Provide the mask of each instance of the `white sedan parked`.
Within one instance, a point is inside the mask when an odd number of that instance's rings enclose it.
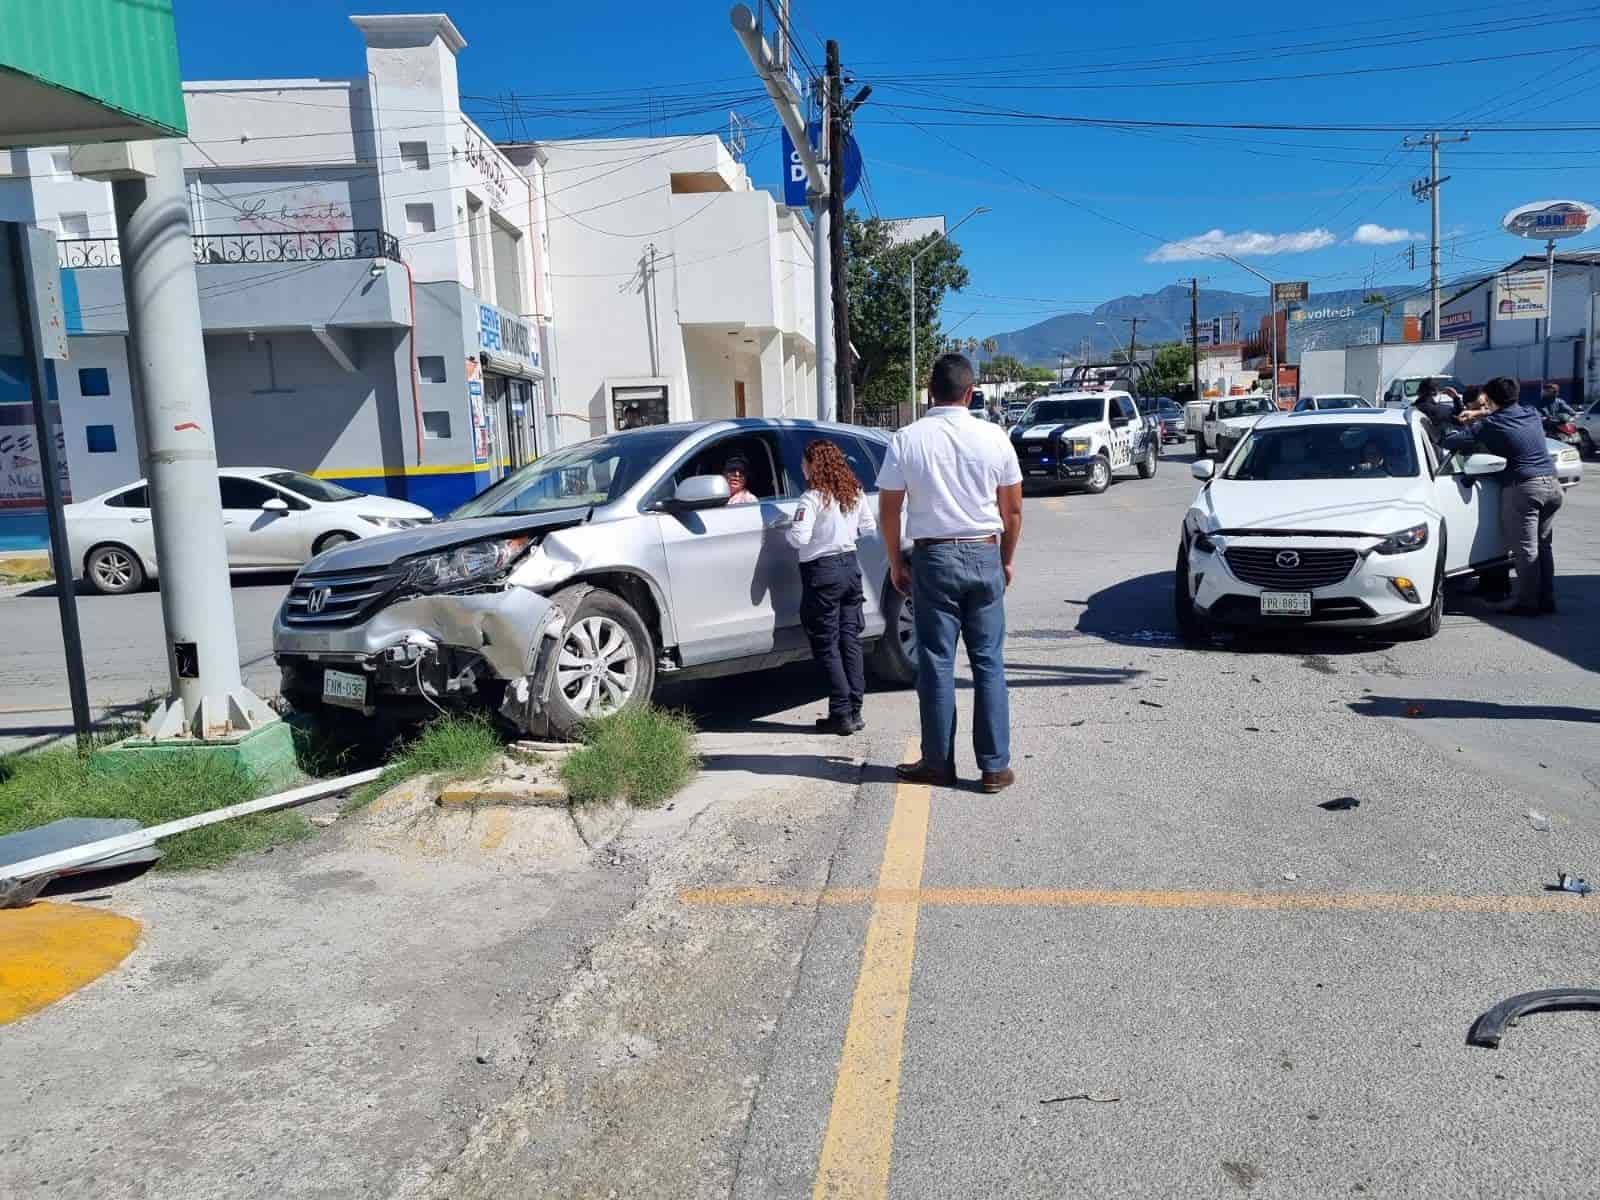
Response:
[[[230,569],[241,571],[281,570],[299,566],[318,553],[343,542],[408,528],[433,520],[431,512],[415,504],[358,492],[293,471],[279,468],[223,468],[218,473]],[[97,590],[115,595],[135,591],[159,574],[147,483],[142,480],[65,507],[67,531],[77,578],[86,578]]]
[[[1210,460],[1194,463],[1194,474],[1206,483],[1186,514],[1176,557],[1176,617],[1185,636],[1197,636],[1214,626],[1319,626],[1358,630],[1385,630],[1396,636],[1430,637],[1440,629],[1446,577],[1504,569],[1509,555],[1499,522],[1499,473],[1506,460],[1486,454],[1438,456],[1413,411],[1362,409],[1266,416],[1219,471]]]

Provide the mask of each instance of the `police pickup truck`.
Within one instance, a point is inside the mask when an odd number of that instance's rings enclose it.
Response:
[[[1051,395],[1032,402],[1010,434],[1026,482],[1047,482],[1074,485],[1095,494],[1106,490],[1115,471],[1135,466],[1141,479],[1155,476],[1160,458],[1160,429],[1142,414],[1130,392],[1111,389],[1103,392],[1077,392]]]

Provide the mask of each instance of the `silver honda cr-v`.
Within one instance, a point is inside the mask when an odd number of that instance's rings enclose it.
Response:
[[[870,494],[887,448],[887,437],[875,430],[803,421],[739,420],[643,428],[566,447],[512,473],[436,524],[338,546],[312,559],[298,574],[274,622],[274,648],[285,696],[297,710],[341,709],[406,719],[442,709],[489,708],[526,733],[569,736],[584,720],[648,700],[659,681],[756,671],[810,656],[799,617],[801,588],[796,556],[783,537],[803,488],[800,457],[808,441],[823,438],[840,447]],[[911,683],[916,650],[909,601],[891,588],[881,540],[860,544],[870,668],[888,682]],[[746,459],[748,486],[760,502],[731,504],[722,465],[735,455]]]

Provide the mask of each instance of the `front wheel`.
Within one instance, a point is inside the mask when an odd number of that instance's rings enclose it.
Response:
[[[1144,457],[1138,462],[1137,467],[1139,478],[1147,480],[1153,478],[1157,473],[1159,461],[1158,449],[1154,443],[1147,444]]]
[[[1441,629],[1444,610],[1444,571],[1445,567],[1444,548],[1442,544],[1436,569],[1433,593],[1429,608],[1421,618],[1409,624],[1398,632],[1403,640],[1425,640],[1434,637]]]
[[[549,690],[548,715],[551,732],[559,738],[574,739],[585,722],[647,703],[653,693],[656,671],[653,643],[648,630],[634,609],[615,593],[579,585],[552,598],[568,615],[559,646],[549,669],[554,673]]]
[[[356,540],[355,534],[343,531],[332,531],[321,536],[313,546],[313,555],[319,555],[327,550]]]
[[[914,684],[917,672],[917,639],[911,598],[901,594],[891,584],[886,587],[884,610],[885,632],[869,656],[867,664],[874,676],[884,682],[902,686]]]
[[[1100,494],[1108,489],[1111,479],[1111,470],[1109,462],[1104,455],[1096,455],[1094,460],[1090,467],[1086,483],[1086,490],[1092,494]]]
[[[1203,640],[1207,633],[1205,622],[1196,610],[1190,590],[1190,574],[1187,542],[1180,540],[1175,571],[1174,615],[1178,634],[1184,641],[1195,642]]]

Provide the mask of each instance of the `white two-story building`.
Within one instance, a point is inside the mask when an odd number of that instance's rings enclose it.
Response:
[[[515,162],[542,158],[553,286],[561,314],[561,400],[553,413],[560,440],[568,442],[641,423],[744,416],[816,416],[816,364],[813,310],[813,245],[805,219],[753,186],[745,169],[716,135],[546,142],[505,148]]]
[[[407,498],[442,513],[550,445],[548,365],[554,333],[539,158],[515,164],[460,107],[457,59],[466,42],[447,15],[427,14],[350,18],[366,44],[363,68],[350,78],[214,81],[185,83],[189,136],[183,146],[218,454],[222,464],[288,466],[359,489]],[[127,321],[109,185],[74,177],[68,148],[0,153],[0,219],[29,221],[57,232],[71,358],[55,372],[72,494],[82,498],[140,475],[126,354]]]

